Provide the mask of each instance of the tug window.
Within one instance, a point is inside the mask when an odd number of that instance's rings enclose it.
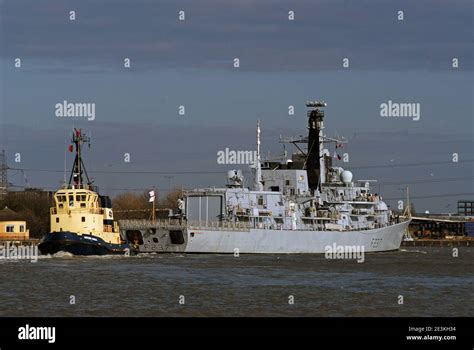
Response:
[[[11,233],[14,232],[14,225],[7,225],[6,227],[6,231],[7,233]]]
[[[59,218],[57,216],[56,221],[56,223],[59,223]]]
[[[19,230],[21,231],[19,232],[24,232],[25,230],[24,225],[20,225]]]
[[[85,217],[81,217],[81,221],[84,222],[85,222]]]

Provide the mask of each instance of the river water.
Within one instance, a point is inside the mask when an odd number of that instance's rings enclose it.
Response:
[[[453,257],[452,248],[405,248],[395,252],[366,254],[364,263],[358,263],[354,260],[328,260],[322,255],[208,255],[152,254],[129,257],[79,257],[61,253],[51,256],[41,256],[36,263],[23,260],[0,260],[0,316],[473,316],[474,253],[472,249],[460,247],[458,257]]]

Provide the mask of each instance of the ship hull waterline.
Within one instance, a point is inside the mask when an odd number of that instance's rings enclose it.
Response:
[[[151,230],[143,230],[143,244],[136,247],[139,252],[162,252],[233,254],[237,253],[242,254],[323,254],[327,252],[327,246],[354,246],[363,247],[364,252],[376,252],[395,251],[399,249],[404,235],[409,225],[408,221],[381,228],[357,231],[321,231],[256,229],[242,230],[228,230],[193,227],[188,227],[183,230],[183,242],[178,244],[170,242],[168,230],[164,229],[157,229],[155,234],[146,233]]]
[[[94,255],[123,255],[130,254],[131,250],[129,244],[114,244],[106,242],[99,237],[92,235],[81,235],[71,232],[53,232],[48,234],[43,238],[38,247],[41,253],[45,255],[50,254],[52,255],[61,251],[77,255],[89,256]]]

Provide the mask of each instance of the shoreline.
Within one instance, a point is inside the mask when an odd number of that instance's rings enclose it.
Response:
[[[474,239],[470,237],[462,237],[464,238],[448,239],[444,238],[438,239],[415,239],[411,241],[402,241],[401,247],[470,247],[474,245]]]

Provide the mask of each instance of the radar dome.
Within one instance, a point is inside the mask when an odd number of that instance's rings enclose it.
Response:
[[[352,181],[353,176],[352,172],[348,171],[349,170],[344,170],[341,174],[341,180],[342,182],[348,184],[346,183],[351,183]]]
[[[232,185],[241,185],[243,181],[243,177],[242,172],[239,168],[239,170],[229,170],[227,174],[227,178],[229,183]]]

